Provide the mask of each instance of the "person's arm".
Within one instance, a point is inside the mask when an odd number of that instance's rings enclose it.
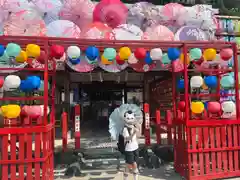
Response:
[[[131,140],[132,140],[132,138],[129,133],[127,128],[124,128],[123,130],[123,134],[122,134],[124,138],[125,142],[127,142]]]

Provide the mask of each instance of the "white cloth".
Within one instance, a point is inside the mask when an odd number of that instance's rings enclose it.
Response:
[[[127,142],[125,149],[125,151],[133,151],[137,150],[139,146],[138,147],[138,143],[137,138],[136,133],[129,142]],[[126,127],[123,129],[123,134],[122,134],[124,138],[128,138],[130,136],[129,131]],[[133,133],[133,129],[132,128],[130,133],[132,134]]]

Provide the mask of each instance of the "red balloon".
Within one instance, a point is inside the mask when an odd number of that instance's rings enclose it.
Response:
[[[141,60],[145,58],[146,56],[147,51],[143,48],[137,48],[134,53],[134,55],[136,58]]]
[[[219,102],[208,102],[207,106],[209,113],[217,113],[221,111],[221,106]]]
[[[182,112],[186,111],[185,110],[185,101],[180,101],[178,104],[178,109]]]
[[[4,79],[2,78],[0,78],[0,88],[2,88],[4,83]]]
[[[122,65],[126,62],[123,60],[121,60],[119,55],[117,55],[116,58],[116,62],[118,65]]]
[[[45,60],[47,57],[46,56],[46,52],[42,50],[41,49],[40,55],[37,59],[38,62],[42,64],[45,64]]]
[[[64,47],[59,45],[52,45],[50,49],[50,55],[52,58],[59,59],[64,55],[65,51],[64,52]]]
[[[220,52],[220,56],[222,60],[227,61],[232,58],[233,54],[233,50],[229,48],[224,48],[226,49],[222,49]]]

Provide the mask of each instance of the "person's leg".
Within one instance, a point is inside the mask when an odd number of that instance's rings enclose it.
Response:
[[[137,164],[139,155],[138,150],[135,150],[133,153],[134,157],[134,161],[132,165],[133,169],[134,180],[138,180],[138,175],[139,173]]]
[[[125,156],[126,166],[124,172],[124,180],[127,180],[128,176],[129,173],[132,168],[133,168],[132,165],[134,161],[134,156],[133,152],[125,152]]]

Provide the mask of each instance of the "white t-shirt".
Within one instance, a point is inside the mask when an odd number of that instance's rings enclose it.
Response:
[[[133,151],[137,150],[139,146],[138,147],[138,143],[136,133],[132,138],[132,140],[131,140],[126,144],[125,151]],[[124,128],[123,131],[122,136],[123,134],[124,138],[126,138],[130,136],[130,135],[127,128]],[[133,130],[134,129],[130,130],[133,131]],[[133,133],[132,131],[131,133]]]

